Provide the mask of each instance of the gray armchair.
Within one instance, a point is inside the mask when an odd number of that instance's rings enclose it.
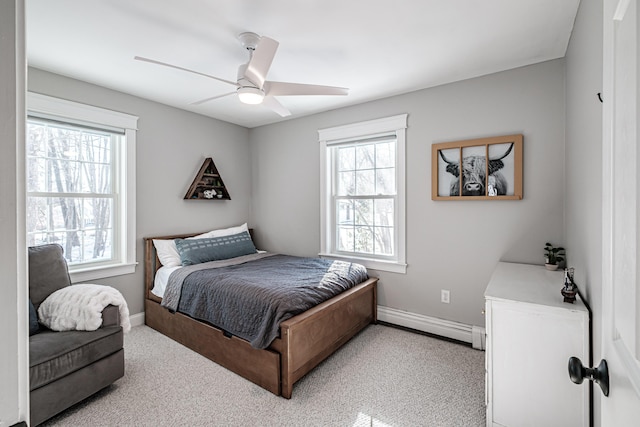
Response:
[[[37,425],[106,387],[124,375],[123,329],[120,325],[120,315],[118,307],[109,305],[102,312],[102,326],[95,331],[72,331],[56,332],[39,325],[31,317],[30,324],[35,327],[30,329],[30,391],[31,425]],[[34,304],[30,313],[35,314],[39,306],[50,294],[59,289],[71,285],[62,247],[56,244],[29,247],[29,286],[30,304]]]

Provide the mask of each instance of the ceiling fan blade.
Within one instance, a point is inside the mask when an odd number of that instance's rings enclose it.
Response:
[[[220,95],[215,96],[206,98],[201,100],[190,103],[190,105],[200,105],[207,102],[227,96],[236,94],[235,90],[234,92],[231,92]]]
[[[263,105],[269,108],[278,114],[282,117],[287,117],[291,115],[291,112],[285,107],[276,99],[272,96],[266,96],[263,101]]]
[[[183,71],[206,77],[238,87],[237,83],[207,74],[185,68],[178,66],[166,63],[151,59],[138,56],[135,56],[134,59],[136,60],[164,66],[171,68],[177,69]]]
[[[275,82],[267,81],[264,86],[265,92],[268,95],[274,96],[321,95],[348,95],[348,88],[328,86],[282,82]]]
[[[245,77],[260,88],[262,88],[276,52],[279,44],[276,40],[263,36],[262,36],[255,49],[247,66],[244,76]]]

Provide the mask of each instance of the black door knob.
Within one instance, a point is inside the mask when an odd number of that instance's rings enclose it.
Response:
[[[599,385],[605,397],[609,395],[609,378],[607,362],[603,358],[597,368],[588,368],[584,367],[580,359],[576,357],[570,357],[568,364],[568,370],[571,381],[577,384],[581,384],[585,378],[595,382]]]

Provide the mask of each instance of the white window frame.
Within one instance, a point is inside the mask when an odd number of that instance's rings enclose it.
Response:
[[[27,109],[29,115],[56,120],[68,123],[124,131],[124,142],[118,158],[118,172],[113,182],[118,186],[117,192],[120,196],[117,204],[119,208],[114,223],[114,242],[119,246],[113,250],[117,258],[112,261],[105,263],[92,263],[73,265],[69,265],[69,274],[73,283],[81,282],[126,274],[134,273],[136,265],[136,187],[135,177],[136,151],[137,116],[105,109],[36,93],[27,92]]]
[[[349,260],[360,263],[370,269],[406,274],[406,157],[406,140],[407,114],[394,116],[318,130],[320,147],[320,165],[321,177],[320,181],[321,207],[321,247],[319,255],[323,257]],[[371,258],[359,255],[345,255],[337,252],[335,234],[336,222],[334,204],[333,188],[332,161],[330,153],[331,148],[337,145],[372,138],[395,133],[396,141],[396,180],[397,190],[395,212],[395,241],[396,255],[391,259]]]

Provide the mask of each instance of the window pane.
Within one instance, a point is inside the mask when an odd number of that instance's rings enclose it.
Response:
[[[375,155],[375,147],[372,143],[368,145],[360,145],[356,146],[356,167],[358,170],[374,168],[375,162],[374,163]]]
[[[111,182],[112,184],[111,173],[112,168],[111,161],[111,155],[112,137],[105,136],[100,134],[85,134],[86,140],[83,151],[84,173],[83,192],[102,194],[111,192]],[[118,138],[114,134],[113,138]]]
[[[106,164],[84,163],[83,172],[82,188],[78,191],[84,193],[103,194],[107,194],[111,192],[111,165]]]
[[[28,197],[27,200],[27,230],[29,231],[29,235],[37,236],[29,240],[29,245],[31,246],[44,243],[48,243],[46,236],[42,233],[37,233],[35,232],[45,231],[49,229],[47,202],[47,199],[43,198]],[[34,239],[40,239],[38,240],[32,240]]]
[[[376,169],[376,194],[387,195],[391,195],[396,193],[395,182],[395,168],[386,168],[384,169]]]
[[[371,227],[355,227],[355,252],[366,253],[374,254],[373,245],[373,233]]]
[[[46,138],[46,127],[42,125],[29,123],[27,129],[28,134],[26,140],[26,152],[27,156],[37,156],[44,157],[46,154],[46,146],[45,142]]]
[[[339,226],[338,231],[338,250],[343,251],[354,252],[354,228],[352,227]]]
[[[337,150],[338,160],[338,171],[350,171],[355,170],[355,147],[342,147]]]
[[[375,250],[376,254],[383,255],[393,255],[394,251],[393,242],[394,242],[393,229],[389,227],[375,227]]]
[[[376,199],[374,204],[375,214],[375,226],[394,226],[394,199]]]
[[[81,212],[82,208],[81,202],[79,200],[68,198],[46,198],[47,204],[48,228],[50,231],[69,230],[77,230],[79,227],[79,220],[82,214]]]
[[[82,153],[82,159],[89,162],[104,163],[110,163],[111,155],[111,138],[117,138],[117,136],[100,134],[84,133],[84,141]]]
[[[47,191],[46,186],[46,161],[42,158],[27,158],[27,191],[33,191],[42,192]]]
[[[27,213],[28,239],[29,245],[35,245],[47,243],[58,243],[63,246],[66,258],[69,263],[94,261],[113,258],[113,200],[106,198],[74,198],[52,197],[28,197],[27,204]]]
[[[112,255],[113,232],[112,217],[112,203],[111,199],[93,198],[83,200],[84,212],[82,219],[83,227],[80,236],[81,238],[80,245],[75,252],[80,262],[87,262],[100,260],[111,259]]]
[[[375,186],[375,181],[374,183],[375,175],[375,170],[366,170],[362,171],[356,171],[356,184],[355,195],[370,195],[374,194]]]
[[[45,233],[29,233],[27,237],[27,246],[33,246],[42,245],[48,243],[47,239],[49,234]]]
[[[339,200],[337,204],[337,218],[338,224],[343,225],[353,225],[355,216],[354,212],[353,201],[349,200]]]
[[[369,199],[355,199],[355,205],[356,225],[365,225],[363,226],[373,225],[374,212],[373,207],[373,200]]]
[[[355,192],[355,172],[338,172],[338,183],[337,194],[341,196],[353,195]]]
[[[45,191],[62,193],[73,192],[73,193],[80,192],[80,164],[75,161],[69,161],[58,159],[52,159],[47,161],[48,184]]]
[[[395,167],[395,142],[387,142],[385,143],[378,143],[376,146],[376,168],[386,168]]]

